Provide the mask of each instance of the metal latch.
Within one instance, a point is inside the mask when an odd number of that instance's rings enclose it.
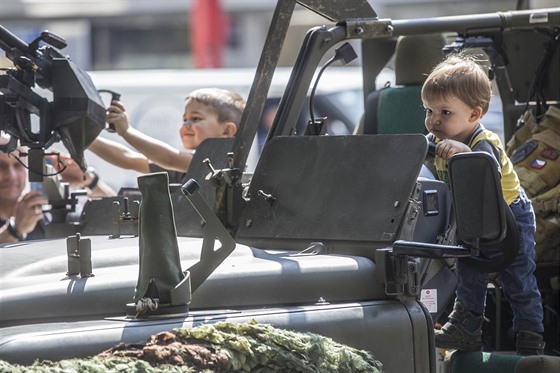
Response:
[[[91,240],[88,238],[82,238],[79,232],[74,236],[69,236],[66,241],[67,245],[68,265],[68,269],[67,276],[74,276],[79,274],[82,278],[95,276],[92,272],[91,251]]]
[[[135,200],[130,203],[128,197],[123,197],[123,210],[121,213],[121,205],[119,201],[113,201],[112,208],[112,234],[109,238],[119,238],[123,233],[123,228],[126,226],[132,227],[126,231],[131,231],[134,236],[138,236],[138,215],[140,203],[139,201]]]

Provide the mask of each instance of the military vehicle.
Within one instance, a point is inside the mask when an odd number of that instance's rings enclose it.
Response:
[[[307,128],[293,128],[312,85],[331,63],[355,58],[346,41],[354,39],[361,43],[364,90],[364,101],[374,89],[374,79],[394,53],[397,37],[440,33],[451,39],[444,50],[478,48],[488,55],[502,103],[506,139],[516,130],[516,121],[530,98],[529,91],[538,71],[547,83],[540,90],[547,102],[560,102],[558,69],[539,70],[544,56],[560,30],[560,8],[509,11],[460,16],[398,20],[380,18],[366,0],[279,0],[274,15],[236,139],[208,139],[199,148],[183,185],[168,185],[166,174],[158,173],[138,177],[139,191],[126,189],[118,197],[89,200],[79,219],[68,219],[76,196],[58,188],[47,239],[0,246],[0,359],[26,365],[37,359],[55,360],[94,355],[121,342],[135,343],[161,331],[220,321],[243,322],[253,320],[292,330],[314,332],[371,353],[382,362],[385,372],[436,372],[434,325],[452,301],[457,280],[453,265],[456,257],[485,272],[494,272],[507,265],[516,252],[517,238],[509,210],[502,199],[496,167],[481,153],[468,153],[453,158],[450,187],[432,177],[424,162],[431,149],[423,133],[323,136],[324,118],[311,117]],[[84,168],[83,151],[105,126],[104,110],[90,78],[52,47],[63,48],[64,41],[47,32],[28,45],[1,27],[0,44],[17,68],[0,78],[2,129],[29,147],[30,178],[42,178],[42,158],[52,143],[61,139],[73,158]],[[297,3],[323,16],[334,25],[313,27],[305,37],[258,165],[252,175],[243,172],[291,16]],[[32,93],[30,89],[35,83],[54,92],[52,101]],[[485,244],[504,248],[500,257],[484,257]],[[39,132],[29,130],[31,114],[41,117]],[[557,48],[550,64],[558,67],[559,56]],[[438,296],[420,300],[424,290]],[[322,58],[331,58],[319,69]]]

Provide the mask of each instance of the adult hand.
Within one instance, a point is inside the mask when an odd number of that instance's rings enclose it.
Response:
[[[61,154],[59,155],[53,155],[45,157],[46,160],[49,160],[57,172],[61,172],[59,175],[62,181],[67,182],[74,188],[83,188],[86,183],[84,174],[78,164],[68,155]]]
[[[15,220],[14,227],[16,231],[22,234],[27,234],[34,230],[37,223],[43,218],[42,205],[48,204],[48,200],[42,196],[40,192],[36,191],[32,191],[24,195],[20,196],[16,205],[14,216]]]
[[[112,101],[112,103],[107,110],[107,116],[106,121],[115,127],[115,131],[122,137],[128,130],[130,128],[128,115],[124,106],[121,101]]]
[[[99,180],[99,175],[97,175],[93,169],[89,169],[84,173],[79,166],[70,156],[61,154],[57,156],[49,156],[48,158],[54,166],[57,171],[63,170],[59,175],[62,181],[69,183],[72,188],[77,189],[90,189],[88,195],[92,197],[100,197],[115,196],[116,192],[108,185],[101,180]]]
[[[472,150],[468,146],[461,142],[454,140],[446,139],[441,141],[436,144],[436,154],[444,159],[448,159],[458,153],[469,152]]]

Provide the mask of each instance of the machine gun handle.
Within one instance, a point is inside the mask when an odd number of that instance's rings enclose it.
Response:
[[[120,101],[121,95],[121,94],[111,90],[103,89],[102,90],[98,90],[98,93],[107,93],[111,94],[111,103],[114,101]],[[112,132],[112,133],[116,132],[115,126],[111,124],[107,124],[107,127],[105,128],[108,132]]]
[[[435,158],[436,152],[436,143],[433,141],[428,141],[428,148],[427,157],[431,158]]]

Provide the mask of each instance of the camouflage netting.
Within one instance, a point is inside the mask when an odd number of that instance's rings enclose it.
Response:
[[[366,372],[370,373],[381,372],[382,364],[368,353],[335,342],[331,339],[311,333],[303,333],[283,330],[264,324],[253,322],[241,324],[221,322],[214,324],[203,325],[189,329],[176,329],[171,332],[162,332],[151,337],[145,344],[119,345],[92,358],[64,360],[59,362],[37,362],[30,366],[12,365],[0,360],[0,372],[13,373],[36,372],[43,373],[96,372],[241,372]]]

